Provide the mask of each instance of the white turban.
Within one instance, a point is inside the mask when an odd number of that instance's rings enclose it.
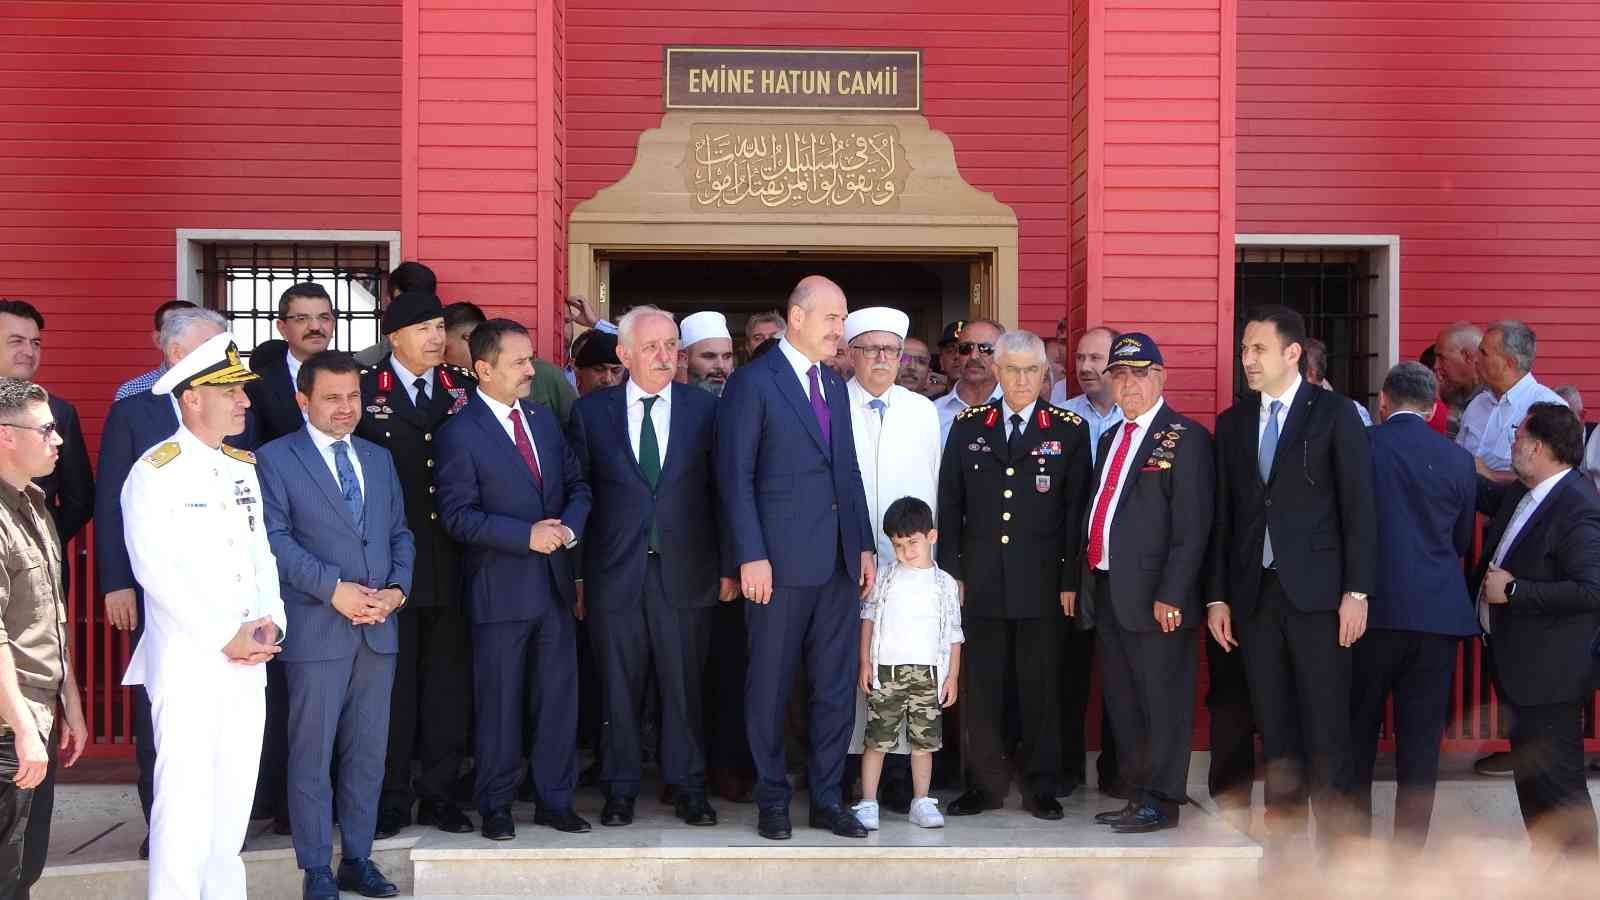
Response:
[[[848,314],[844,329],[844,337],[847,344],[863,333],[878,331],[893,333],[903,341],[909,331],[909,319],[907,314],[897,309],[886,307],[870,307],[857,310]]]
[[[716,311],[701,311],[684,318],[680,324],[680,344],[686,348],[706,339],[731,339],[724,314]]]

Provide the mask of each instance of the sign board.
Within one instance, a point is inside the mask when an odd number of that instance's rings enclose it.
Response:
[[[752,48],[668,47],[665,52],[665,104],[667,109],[714,109],[908,112],[920,112],[920,50]]]

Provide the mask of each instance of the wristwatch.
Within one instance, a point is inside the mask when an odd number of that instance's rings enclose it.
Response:
[[[1363,602],[1368,601],[1368,594],[1363,592],[1349,591],[1351,592],[1345,592],[1351,597]]]
[[[399,591],[402,598],[398,607],[403,607],[408,599],[402,586],[396,582],[392,582],[385,585],[385,589],[393,589]]]
[[[1518,583],[1516,580],[1510,580],[1505,587],[1505,596],[1508,601],[1514,597]]]

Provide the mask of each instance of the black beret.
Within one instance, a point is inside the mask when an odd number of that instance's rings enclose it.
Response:
[[[583,342],[574,360],[574,367],[583,368],[598,365],[621,365],[617,353],[618,339],[616,335],[605,332],[596,331]]]
[[[384,312],[382,322],[382,330],[385,335],[391,334],[403,328],[438,318],[443,318],[444,314],[442,303],[436,295],[430,292],[411,291],[399,294],[389,303]]]

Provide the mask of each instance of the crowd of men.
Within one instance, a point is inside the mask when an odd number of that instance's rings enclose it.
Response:
[[[810,790],[809,825],[849,838],[868,834],[850,806],[864,713],[856,669],[862,602],[895,554],[883,518],[896,499],[915,497],[937,513],[937,565],[960,586],[962,647],[958,740],[939,752],[935,778],[965,786],[944,812],[959,818],[1003,806],[1015,786],[1034,817],[1062,819],[1061,797],[1087,781],[1083,735],[1094,658],[1106,698],[1098,789],[1125,802],[1094,820],[1124,835],[1175,828],[1184,803],[1201,643],[1210,672],[1211,794],[1226,812],[1247,811],[1262,737],[1268,831],[1293,834],[1315,813],[1318,838],[1331,851],[1368,830],[1377,735],[1391,695],[1397,743],[1396,846],[1416,850],[1426,840],[1458,642],[1483,635],[1501,700],[1512,710],[1511,752],[1480,761],[1481,772],[1510,772],[1535,848],[1593,859],[1597,829],[1584,778],[1582,730],[1600,624],[1600,449],[1563,397],[1534,379],[1535,334],[1519,321],[1448,325],[1429,349],[1431,364],[1400,362],[1384,378],[1375,417],[1328,385],[1327,351],[1286,307],[1250,311],[1239,349],[1248,392],[1207,427],[1169,402],[1164,353],[1148,334],[1091,326],[1072,346],[986,319],[950,322],[933,348],[910,335],[906,314],[880,306],[851,310],[839,285],[815,275],[797,284],[784,311],[751,316],[737,344],[722,314],[636,307],[610,324],[575,297],[570,371],[538,358],[526,328],[462,302],[443,305],[428,267],[407,261],[391,275],[380,344],[354,354],[330,348],[340,314],[321,285],[295,284],[280,297],[276,340],[242,360],[221,314],[174,301],[154,314],[159,366],[118,388],[92,474],[77,412],[36,384],[45,318],[26,301],[0,300],[0,721],[0,897],[24,896],[43,868],[56,770],[74,764],[88,737],[70,658],[61,549],[95,518],[96,591],[136,648],[128,668],[153,897],[244,897],[241,849],[249,819],[270,815],[293,840],[307,898],[398,893],[371,859],[372,843],[414,823],[499,841],[514,838],[513,800],[536,801],[534,824],[577,835],[591,829],[573,803],[580,782],[600,786],[603,827],[631,824],[649,759],[658,761],[663,799],[688,826],[717,825],[712,798],[756,803],[761,837],[788,839],[794,786]],[[904,757],[884,770],[885,807],[909,804]],[[1477,515],[1488,518],[1480,554],[1472,558]],[[580,773],[580,743],[597,761]]]

